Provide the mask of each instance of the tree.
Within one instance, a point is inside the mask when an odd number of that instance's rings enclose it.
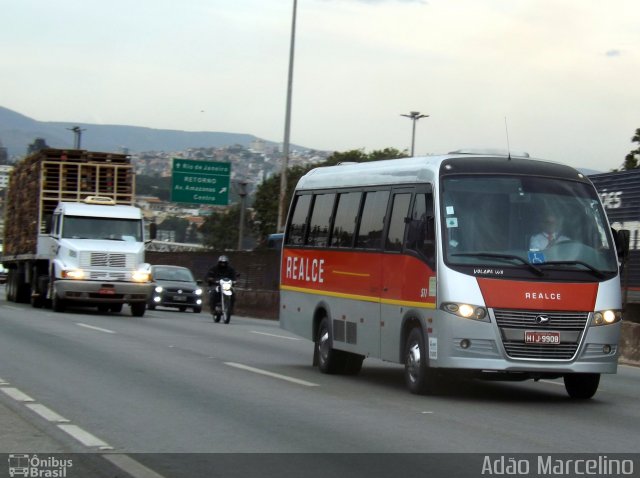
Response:
[[[162,230],[166,230],[175,231],[175,241],[181,243],[186,241],[186,233],[189,226],[189,221],[183,218],[175,216],[169,216],[157,227]]]
[[[635,133],[632,139],[631,138],[632,143],[638,143],[639,147],[631,151],[626,155],[622,170],[626,170],[635,169],[639,167],[640,148],[640,127],[635,132]]]
[[[205,247],[218,250],[237,249],[239,235],[240,205],[236,204],[231,206],[225,211],[218,212],[214,211],[205,221],[199,230],[203,236],[203,240]],[[249,214],[245,214],[245,225],[244,230],[246,235],[250,232],[254,222],[249,218]]]
[[[276,232],[280,187],[280,173],[271,177],[258,186],[254,201],[255,219],[258,235],[263,241],[270,234]],[[368,154],[361,149],[342,152],[335,152],[325,161],[317,167],[331,166],[348,162],[364,162],[407,157],[406,151],[402,152],[394,148],[385,148],[387,149],[373,151]],[[300,166],[295,166],[288,169],[287,178],[287,189],[285,203],[288,207],[297,182],[300,178],[315,166],[304,167]]]

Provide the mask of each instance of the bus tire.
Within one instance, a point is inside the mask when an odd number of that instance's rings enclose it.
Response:
[[[600,374],[596,373],[577,373],[575,374],[570,374],[564,375],[564,380],[565,388],[569,396],[573,399],[578,399],[583,400],[592,398],[595,394],[598,388],[600,379]]]
[[[341,372],[344,367],[344,357],[343,352],[333,349],[330,323],[329,318],[325,316],[320,322],[315,344],[317,356],[318,367],[321,372],[327,374],[336,374]]]
[[[415,326],[409,333],[406,343],[404,354],[405,369],[404,372],[406,385],[411,393],[423,395],[435,391],[436,386],[434,373],[429,369],[428,358],[426,353],[424,337],[421,328]]]
[[[361,372],[363,362],[365,357],[361,355],[353,353],[346,352],[342,352],[343,357],[343,361],[341,373],[348,375],[357,375]]]

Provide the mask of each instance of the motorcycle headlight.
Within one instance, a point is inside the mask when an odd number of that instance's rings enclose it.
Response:
[[[593,317],[591,322],[593,326],[609,325],[618,322],[622,320],[622,312],[619,310],[605,310],[603,311],[598,311],[594,312]]]
[[[222,288],[224,291],[228,291],[231,290],[232,285],[230,284],[232,283],[224,283],[222,284]]]
[[[440,308],[445,311],[464,318],[489,322],[489,319],[487,311],[484,307],[461,303],[443,303]]]

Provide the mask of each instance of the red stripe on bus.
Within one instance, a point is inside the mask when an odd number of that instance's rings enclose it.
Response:
[[[435,302],[435,273],[422,261],[415,257],[404,255],[367,252],[290,249],[284,249],[281,265],[281,284],[285,286],[308,289],[319,292],[336,293],[386,300],[416,302],[432,306]],[[430,278],[433,278],[430,288]]]
[[[593,311],[595,304],[598,287],[598,283],[560,283],[534,282],[477,278],[487,308],[506,308],[536,310],[585,311]]]

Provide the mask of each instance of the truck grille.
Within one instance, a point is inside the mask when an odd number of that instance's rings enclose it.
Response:
[[[82,252],[80,255],[80,267],[85,269],[94,268],[121,268],[131,269],[135,268],[135,254],[116,253],[94,252]]]
[[[589,313],[585,312],[571,312],[557,311],[551,312],[495,309],[494,313],[501,335],[504,347],[508,356],[513,358],[526,359],[570,360],[575,356],[588,321]],[[540,330],[559,331],[561,335],[561,344],[529,344],[524,342],[524,330]],[[549,320],[541,325],[535,318],[544,316]]]

